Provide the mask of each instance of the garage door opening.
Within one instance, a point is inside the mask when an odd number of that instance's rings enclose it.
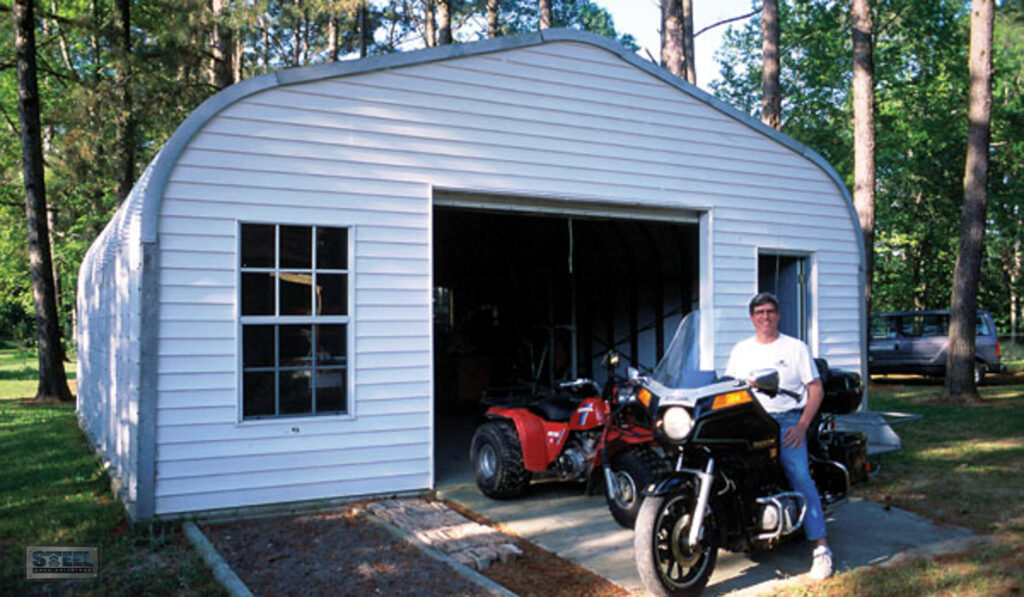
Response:
[[[602,359],[613,348],[631,363],[653,368],[682,316],[699,305],[699,227],[694,223],[536,215],[488,210],[436,207],[434,217],[434,260],[435,421],[439,479],[445,453],[450,450],[462,468],[467,468],[468,435],[485,409],[480,402],[481,396],[527,392],[579,376],[605,381]]]

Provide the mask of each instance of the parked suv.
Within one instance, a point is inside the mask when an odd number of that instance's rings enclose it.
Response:
[[[934,311],[908,311],[872,314],[868,358],[870,374],[904,373],[940,376],[945,374],[948,346],[949,310]],[[1001,351],[992,317],[988,311],[979,310],[977,321],[975,383],[983,383],[986,372],[1003,372],[1007,369],[1000,361]]]

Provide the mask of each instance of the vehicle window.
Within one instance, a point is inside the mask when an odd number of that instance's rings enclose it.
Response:
[[[921,336],[943,336],[948,334],[948,315],[942,314],[930,314],[921,316]]]
[[[889,339],[897,337],[896,325],[894,319],[887,317],[877,317],[871,319],[871,338],[876,339]]]
[[[977,318],[976,331],[976,336],[987,336],[993,334],[989,327],[987,319],[980,315],[979,314]]]
[[[900,318],[899,332],[902,337],[918,337],[922,335],[923,317],[919,315],[905,315]]]

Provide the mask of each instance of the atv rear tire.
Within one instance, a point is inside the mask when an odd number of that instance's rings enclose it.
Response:
[[[608,507],[615,521],[625,528],[633,529],[644,498],[643,492],[648,485],[670,470],[664,459],[648,447],[635,447],[620,452],[611,458],[612,475],[616,485],[614,497],[609,496],[606,487],[605,496]]]
[[[496,499],[507,499],[521,496],[526,492],[532,474],[524,468],[522,451],[519,438],[515,427],[507,421],[488,421],[477,429],[472,440],[470,456],[476,483],[483,494]]]

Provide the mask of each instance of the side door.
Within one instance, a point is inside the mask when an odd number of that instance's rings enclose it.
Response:
[[[898,332],[899,316],[873,316],[870,322],[869,367],[869,373],[886,373],[897,365],[896,357],[899,337]]]
[[[780,332],[808,342],[808,322],[810,310],[809,275],[809,263],[806,257],[800,256],[784,255],[765,252],[758,255],[758,292],[772,292],[779,299],[781,315],[779,326]]]
[[[917,370],[928,373],[941,374],[945,367],[948,344],[948,329],[949,315],[944,313],[915,315],[917,336],[907,343],[904,355],[908,369]]]

